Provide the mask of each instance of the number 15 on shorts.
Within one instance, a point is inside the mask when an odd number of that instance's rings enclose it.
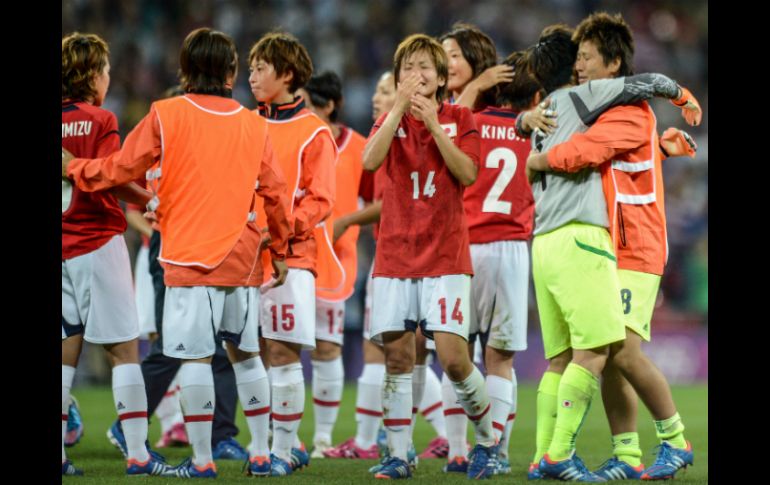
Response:
[[[294,304],[285,304],[283,305],[272,305],[270,309],[272,316],[272,328],[273,332],[278,332],[279,318],[279,312],[278,307],[281,306],[280,313],[281,329],[288,332],[293,330],[295,325],[295,320],[294,315],[292,312],[294,308]]]

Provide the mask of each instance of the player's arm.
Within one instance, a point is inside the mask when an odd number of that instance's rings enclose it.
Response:
[[[126,219],[129,226],[144,236],[151,237],[153,230],[152,226],[148,220],[144,216],[144,210],[141,205],[137,204],[129,203],[126,209]]]
[[[259,178],[259,185],[256,191],[258,196],[262,197],[264,201],[264,209],[267,219],[270,243],[269,248],[271,254],[272,264],[275,271],[270,288],[283,284],[288,273],[288,269],[285,261],[288,251],[288,244],[293,234],[293,225],[289,198],[287,192],[285,179],[281,171],[277,169],[278,163],[275,158],[271,142],[268,135],[265,144]]]
[[[160,128],[155,110],[152,107],[150,111],[128,135],[121,149],[103,158],[88,159],[74,158],[71,154],[62,148],[62,177],[69,177],[82,191],[89,192],[106,189],[125,184],[143,176],[146,170],[152,166],[161,156]]]
[[[361,226],[377,222],[379,222],[382,208],[382,201],[378,200],[357,211],[337,217],[334,222],[334,243],[338,240],[350,226],[355,225]]]
[[[492,66],[488,68],[482,73],[470,82],[468,84],[456,101],[455,104],[467,107],[472,110],[479,96],[484,92],[502,82],[509,82],[513,81],[514,67],[507,64],[499,64],[501,65]]]
[[[369,171],[376,171],[385,159],[400,122],[409,107],[411,98],[419,87],[422,78],[414,72],[398,83],[395,104],[380,124],[375,123],[364,150],[363,155],[363,168]]]
[[[302,155],[302,167],[299,186],[305,191],[294,211],[294,237],[303,241],[311,233],[315,226],[327,218],[331,213],[335,195],[335,162],[338,156],[336,146],[329,132],[322,131],[307,145]]]

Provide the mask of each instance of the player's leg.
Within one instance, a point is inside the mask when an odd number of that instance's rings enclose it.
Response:
[[[425,376],[425,388],[419,411],[435,430],[436,436],[419,456],[421,458],[446,458],[449,450],[448,446],[446,423],[443,411],[441,393],[441,381],[428,364]]]
[[[314,412],[314,424],[313,451],[311,457],[324,458],[324,451],[331,449],[332,437],[332,432],[337,419],[344,383],[344,370],[342,360],[343,329],[344,325],[345,301],[328,301],[316,299],[316,347],[311,354],[311,360],[313,368],[312,389]]]

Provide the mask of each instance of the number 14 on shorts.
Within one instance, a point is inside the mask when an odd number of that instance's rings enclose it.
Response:
[[[451,316],[452,319],[458,322],[458,324],[462,325],[464,318],[461,310],[460,309],[461,303],[461,299],[457,297]],[[440,298],[438,301],[441,311],[441,324],[447,324],[447,317],[446,312],[447,308],[446,303],[446,298]]]

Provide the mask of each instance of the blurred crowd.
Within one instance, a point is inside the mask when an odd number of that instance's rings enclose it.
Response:
[[[495,40],[500,57],[533,44],[543,26],[560,21],[573,26],[592,11],[621,12],[634,31],[636,47],[635,72],[662,72],[688,87],[698,98],[705,112],[703,123],[698,128],[687,127],[677,110],[660,101],[653,102],[660,132],[671,125],[688,131],[700,145],[695,159],[681,158],[665,161],[666,204],[670,253],[668,265],[662,283],[656,318],[707,324],[708,298],[708,10],[707,1],[555,0],[375,0],[194,0],[134,1],[104,0],[62,0],[62,35],[74,31],[99,33],[109,44],[111,51],[111,85],[105,108],[117,114],[121,133],[125,135],[149,109],[149,104],[177,81],[178,51],[186,34],[196,27],[209,26],[233,36],[240,51],[240,66],[234,97],[247,107],[256,107],[247,83],[247,59],[250,46],[266,31],[280,29],[293,33],[309,49],[316,71],[333,70],[342,77],[344,89],[343,121],[366,136],[371,125],[371,97],[378,76],[392,65],[392,56],[399,40],[416,31],[439,36],[458,20],[474,23]],[[371,240],[364,237],[360,242],[365,277]]]

